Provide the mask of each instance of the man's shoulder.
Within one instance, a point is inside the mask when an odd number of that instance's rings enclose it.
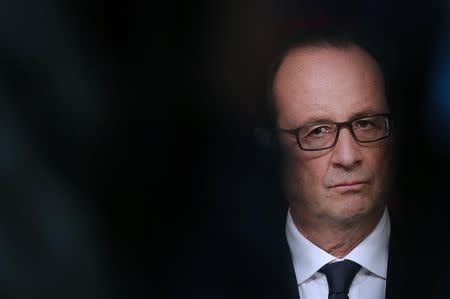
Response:
[[[421,239],[416,226],[415,220],[400,211],[390,209],[391,232],[390,235],[388,264],[387,287],[387,299],[394,298],[430,298],[430,288],[432,284],[430,276],[425,273],[429,273],[430,269],[423,257],[424,252],[421,243]]]
[[[198,298],[292,298],[289,293],[296,290],[295,277],[288,248],[283,229],[269,228],[269,224],[260,223],[252,228],[241,226],[230,226],[224,227],[216,223],[215,227],[197,237],[185,251],[177,264],[176,275],[175,298],[178,296]]]

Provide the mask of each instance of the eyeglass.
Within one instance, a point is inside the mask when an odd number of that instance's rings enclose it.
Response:
[[[356,118],[346,122],[322,122],[309,124],[293,129],[286,129],[278,128],[278,130],[295,136],[299,146],[302,150],[309,151],[322,150],[330,148],[336,145],[339,135],[340,129],[343,127],[348,127],[355,140],[359,143],[368,143],[387,138],[390,134],[390,113],[381,113],[379,114],[371,114]]]

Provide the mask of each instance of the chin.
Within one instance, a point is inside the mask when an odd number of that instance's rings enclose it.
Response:
[[[361,194],[347,194],[343,197],[336,199],[336,204],[333,209],[334,219],[340,219],[340,222],[344,222],[351,223],[358,222],[379,212],[380,206],[377,202],[365,196],[361,196]]]

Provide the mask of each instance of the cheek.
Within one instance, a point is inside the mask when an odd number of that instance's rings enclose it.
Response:
[[[308,184],[307,186],[317,185],[319,184],[321,185],[323,181],[326,174],[326,165],[321,165],[318,160],[313,162],[311,161],[308,163],[304,164],[304,167],[300,170],[300,174],[303,181],[304,181]]]
[[[289,166],[291,169],[290,174],[295,181],[295,183],[307,193],[309,190],[313,190],[321,187],[327,170],[327,164],[325,159],[320,159],[316,154],[309,152],[301,152],[303,153],[298,153],[293,157],[292,162]]]
[[[389,153],[386,149],[380,148],[379,150],[371,152],[365,159],[366,165],[370,172],[372,172],[374,181],[374,185],[376,192],[383,192],[388,191],[391,180],[392,175],[391,174],[391,162],[390,158]]]
[[[382,178],[388,175],[389,173],[390,166],[391,162],[389,158],[389,153],[387,149],[382,148],[372,153],[371,155],[366,158],[367,163],[374,174],[377,178],[378,179]]]
[[[319,193],[322,193],[323,184],[328,165],[326,157],[326,152],[314,151],[310,152],[304,151],[298,148],[296,142],[295,145],[289,144],[283,144],[284,169],[283,176],[284,186],[290,195],[296,198],[301,194],[305,194],[308,198]]]

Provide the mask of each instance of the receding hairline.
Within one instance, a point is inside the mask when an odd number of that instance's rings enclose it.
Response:
[[[351,41],[336,42],[320,41],[318,42],[312,42],[295,44],[284,51],[274,69],[272,80],[270,87],[270,104],[274,110],[273,111],[277,116],[277,101],[275,91],[276,82],[280,71],[288,58],[292,57],[293,55],[305,53],[307,55],[310,53],[315,53],[319,50],[328,50],[346,53],[356,52],[357,53],[362,54],[373,67],[373,71],[377,73],[377,77],[381,78],[381,83],[384,90],[385,86],[385,78],[381,66],[372,54],[366,49],[355,42]]]
[[[373,55],[367,50],[363,47],[354,42],[343,42],[335,43],[324,41],[319,42],[314,42],[303,44],[294,45],[282,53],[284,54],[280,56],[280,59],[274,70],[271,87],[273,93],[275,84],[275,82],[279,73],[287,58],[288,58],[296,54],[306,53],[305,54],[311,53],[315,53],[319,50],[328,50],[340,52],[347,53],[355,51],[358,52],[367,58],[379,73],[384,82],[384,75],[380,65]]]

